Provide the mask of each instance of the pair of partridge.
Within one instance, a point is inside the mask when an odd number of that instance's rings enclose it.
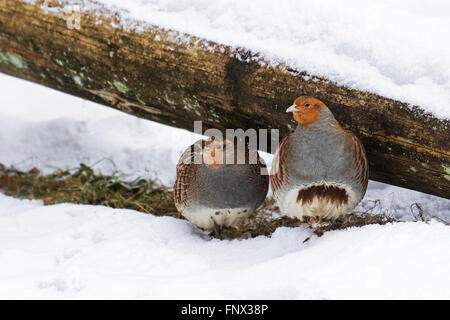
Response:
[[[248,144],[245,144],[243,155],[238,152],[238,144],[225,140],[210,139],[206,141],[200,140],[189,147],[182,155],[177,165],[177,176],[174,188],[174,198],[176,207],[187,220],[199,227],[206,230],[213,230],[218,234],[221,226],[233,227],[256,210],[263,202],[268,191],[269,177],[262,172],[266,170],[264,160],[260,158],[256,149],[250,149]],[[257,159],[254,164],[250,159]]]
[[[333,219],[346,214],[356,207],[365,194],[368,181],[368,166],[363,146],[356,136],[341,127],[324,103],[312,97],[298,97],[286,111],[293,112],[293,117],[298,124],[297,128],[282,140],[274,158],[270,178],[273,194],[282,213],[288,216],[302,220],[308,217],[311,225],[315,223],[315,217],[321,222],[324,217]],[[194,224],[206,230],[217,230],[221,226],[235,226],[262,204],[267,194],[269,181],[268,176],[261,174],[266,165],[255,150],[249,150],[246,144],[246,154],[256,152],[258,160],[256,164],[242,164],[230,163],[226,160],[232,150],[236,151],[236,145],[226,141],[211,140],[205,141],[199,140],[184,152],[177,166],[177,177],[174,188],[176,206],[183,216]]]

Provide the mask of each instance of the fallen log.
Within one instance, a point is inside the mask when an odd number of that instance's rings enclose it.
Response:
[[[25,79],[147,119],[180,128],[193,130],[193,120],[203,120],[203,129],[248,128],[279,128],[281,137],[296,125],[284,111],[298,95],[313,95],[326,103],[341,123],[359,137],[365,146],[369,161],[371,179],[444,197],[450,199],[450,120],[439,119],[425,112],[421,108],[366,92],[348,88],[300,70],[293,70],[282,64],[273,65],[259,54],[240,48],[233,48],[185,34],[135,21],[133,29],[122,27],[120,14],[103,9],[95,14],[91,11],[71,12],[63,1],[45,3],[56,10],[43,10],[41,0],[33,4],[15,0],[0,0],[0,72]]]

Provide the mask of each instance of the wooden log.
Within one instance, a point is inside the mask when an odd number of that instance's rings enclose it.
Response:
[[[103,10],[101,16],[84,10],[78,17],[78,21],[69,21],[70,13],[63,14],[41,9],[41,2],[31,4],[16,0],[0,0],[0,71],[121,110],[139,117],[193,131],[193,120],[203,120],[203,128],[256,128],[279,128],[282,136],[296,126],[285,110],[297,96],[305,94],[315,96],[327,104],[341,124],[356,134],[363,142],[369,159],[371,179],[444,197],[450,198],[450,124],[448,119],[440,119],[424,112],[421,108],[373,94],[348,88],[300,70],[293,70],[282,64],[272,65],[258,53],[222,45],[189,35],[138,22],[140,32],[120,27],[120,15]],[[66,6],[55,1],[54,8]]]

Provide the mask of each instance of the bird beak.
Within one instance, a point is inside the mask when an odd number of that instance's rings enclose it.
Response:
[[[294,104],[290,106],[286,111],[287,113],[297,111],[297,106]]]

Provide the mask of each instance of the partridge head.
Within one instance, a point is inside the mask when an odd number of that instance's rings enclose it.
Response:
[[[314,98],[308,97],[298,97],[294,102],[285,112],[292,112],[294,120],[300,125],[305,128],[309,125],[316,122],[320,120],[322,112],[326,112],[327,108],[325,104],[319,100]]]

